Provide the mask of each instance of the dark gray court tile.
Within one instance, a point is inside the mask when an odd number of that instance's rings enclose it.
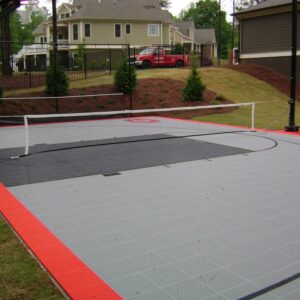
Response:
[[[264,265],[254,258],[252,259],[244,260],[225,267],[225,269],[230,271],[246,279],[250,280],[255,278],[272,272],[272,269]]]
[[[189,274],[195,277],[200,277],[201,274],[220,268],[217,265],[207,260],[205,257],[201,256],[195,256],[175,263],[175,266],[180,269]]]
[[[197,280],[193,279],[189,279],[189,280],[182,281],[175,284],[169,286],[164,289],[166,292],[174,296],[175,299],[180,300],[195,300],[204,299],[210,296],[212,296],[216,294],[214,290],[211,289],[202,283]]]
[[[150,252],[149,252],[138,255],[130,257],[125,260],[125,261],[139,271],[143,271],[148,269],[152,269],[167,263],[167,261],[156,255]]]
[[[145,272],[143,272],[143,275],[160,287],[175,283],[189,278],[190,276],[176,268],[171,265],[164,265],[166,266],[156,267],[152,268],[152,269]]]
[[[142,295],[137,295],[133,297],[128,298],[128,300],[174,300],[174,298],[167,294],[161,289],[158,289],[153,291],[141,294]]]
[[[44,153],[39,153],[16,160],[10,160],[2,162],[0,172],[0,181],[7,186],[12,186],[43,182],[78,177],[88,176],[98,174],[107,174],[118,173],[123,171],[171,164],[211,158],[227,156],[252,152],[249,150],[221,145],[184,138],[160,139],[168,136],[162,135],[158,137],[154,135],[152,140],[105,145],[76,148]],[[16,149],[11,149],[12,154],[16,152]],[[150,134],[146,139],[151,139]]]
[[[136,270],[128,264],[122,260],[117,260],[107,263],[100,264],[94,265],[93,263],[93,269],[104,281],[108,281],[117,278],[127,276],[131,274],[136,273]]]
[[[217,290],[218,292],[244,284],[246,281],[234,274],[223,269],[217,269],[217,270],[206,273],[201,275],[201,282],[213,289]]]
[[[125,298],[130,298],[135,296],[140,295],[145,292],[150,291],[157,288],[157,286],[150,281],[141,274],[136,274],[132,275],[117,279],[108,282],[108,283],[114,290]]]

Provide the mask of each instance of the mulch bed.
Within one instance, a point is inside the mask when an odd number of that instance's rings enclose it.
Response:
[[[69,95],[82,95],[82,97],[73,99],[62,98],[58,100],[52,99],[48,100],[36,99],[32,99],[32,97],[41,97],[45,96],[45,92],[39,92],[30,94],[26,94],[26,100],[18,100],[8,101],[0,106],[0,115],[7,115],[41,114],[58,113],[71,113],[80,112],[109,111],[122,110],[130,108],[130,98],[124,96],[86,97],[83,95],[118,93],[114,85],[106,85],[104,86],[83,88],[81,89],[73,89],[69,91]],[[182,91],[185,85],[185,82],[169,79],[140,79],[132,98],[132,109],[145,109],[189,106],[210,105],[217,95],[213,92],[206,89],[203,101],[185,102],[182,98]],[[215,113],[221,113],[234,110],[221,108],[217,110],[216,109],[193,112],[187,112],[179,114],[170,114],[173,116],[189,118],[195,115]],[[225,99],[220,102],[220,104],[232,103]]]
[[[280,74],[273,70],[263,66],[254,64],[242,64],[238,65],[229,65],[225,67],[241,72],[246,73],[258,79],[266,82],[271,85],[277,89],[281,92],[289,96],[290,94],[290,79]],[[298,83],[296,91],[297,99],[299,102],[300,100],[300,86]]]

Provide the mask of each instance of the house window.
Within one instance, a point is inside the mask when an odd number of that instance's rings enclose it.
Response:
[[[121,24],[115,24],[115,37],[121,37]]]
[[[65,14],[61,14],[60,17],[62,19],[66,18],[65,17]]]
[[[85,37],[90,37],[91,35],[91,31],[90,28],[91,30],[90,26],[91,28],[90,24],[84,24],[84,29]]]
[[[73,24],[73,40],[78,40],[78,24]]]
[[[44,43],[47,43],[47,37],[44,37]]]
[[[42,37],[40,37],[40,43],[43,44],[44,40],[44,38]]]
[[[131,33],[131,24],[126,24],[126,34],[130,35]]]
[[[69,12],[68,14],[67,12],[65,15],[66,18],[69,18],[70,16]]]
[[[148,24],[148,36],[159,36],[159,24]]]

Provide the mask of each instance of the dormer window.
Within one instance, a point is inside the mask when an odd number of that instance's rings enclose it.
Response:
[[[67,12],[65,15],[66,18],[69,18],[70,16],[69,12],[68,14]]]

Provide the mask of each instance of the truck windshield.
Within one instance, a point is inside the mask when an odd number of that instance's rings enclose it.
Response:
[[[139,53],[142,55],[152,54],[154,50],[154,48],[147,48],[142,51]]]

